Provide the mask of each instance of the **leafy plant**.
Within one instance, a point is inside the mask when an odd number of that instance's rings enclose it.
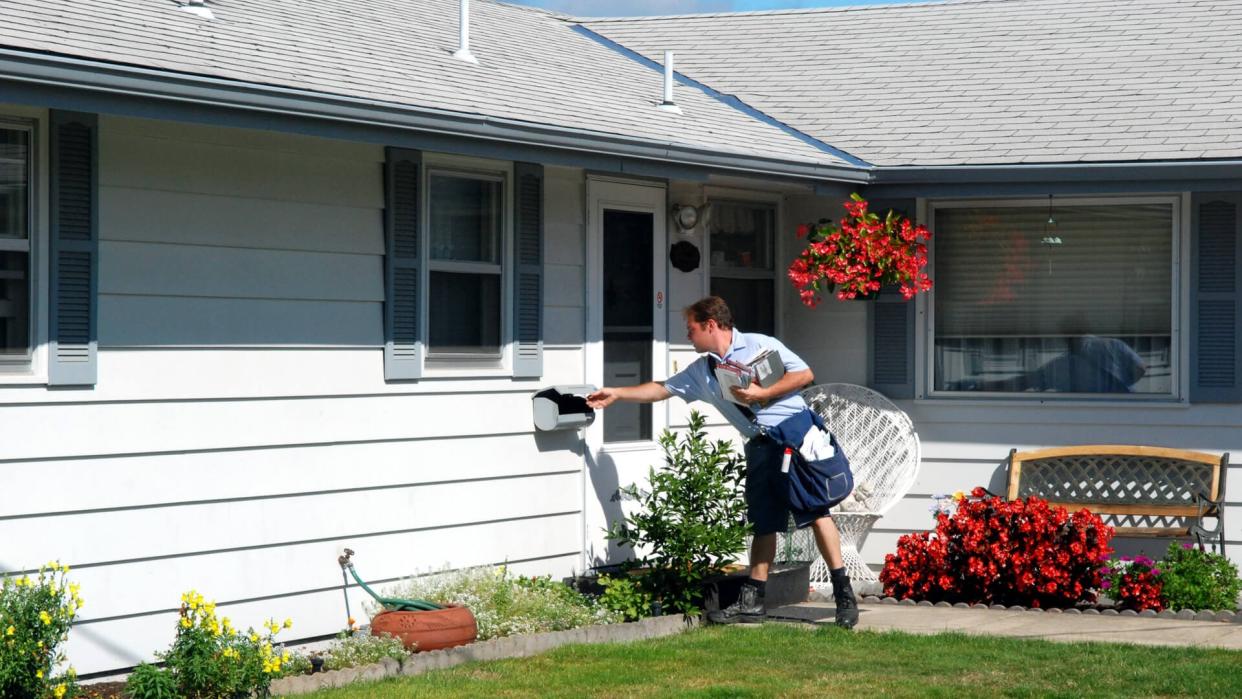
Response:
[[[0,697],[30,699],[49,697],[58,698],[77,696],[76,674],[70,666],[63,675],[55,675],[54,670],[67,659],[59,647],[67,640],[70,627],[82,605],[78,585],[67,581],[69,567],[51,561],[40,568],[37,576],[6,576],[0,583]]]
[[[178,693],[176,681],[170,672],[148,663],[143,663],[136,667],[127,679],[126,684],[126,692],[133,699],[177,699]]]
[[[519,634],[562,630],[600,623],[617,623],[621,616],[606,609],[561,583],[542,577],[533,578],[510,575],[506,566],[496,568],[480,567],[410,578],[389,591],[389,596],[423,599],[443,604],[455,604],[467,607],[475,615],[480,640]],[[379,610],[372,604],[369,610],[374,613]]]
[[[1108,559],[1113,531],[1096,515],[1084,509],[1071,514],[1062,507],[1050,507],[1046,501],[1035,497],[1011,501],[998,497],[988,497],[985,489],[976,487],[969,498],[958,499],[952,514],[937,511],[935,532],[922,532],[901,536],[896,554],[887,554],[880,579],[888,596],[934,601],[994,603],[1035,607],[1071,606],[1080,601],[1093,601],[1102,581],[1100,562]]]
[[[275,646],[275,637],[282,628],[291,628],[292,620],[286,620],[283,625],[269,619],[264,625],[264,634],[249,628],[244,634],[236,629],[229,618],[217,616],[215,603],[205,600],[201,594],[191,591],[182,595],[176,637],[169,651],[156,655],[166,664],[166,672],[177,690],[177,696],[192,699],[213,699],[255,695],[266,696],[272,680],[281,674],[283,664],[291,658],[287,651],[279,652]],[[152,679],[153,671],[144,671],[144,676],[138,680],[130,679],[127,683],[144,682],[154,685],[157,681]]]
[[[1162,571],[1153,560],[1145,556],[1124,556],[1101,569],[1105,578],[1101,583],[1100,588],[1108,593],[1120,607],[1137,611],[1149,609],[1160,611],[1165,607],[1162,594],[1163,580]]]
[[[1227,558],[1221,555],[1196,549],[1190,544],[1179,545],[1175,541],[1169,545],[1165,558],[1160,565],[1164,597],[1169,608],[1177,610],[1184,609],[1204,610],[1208,609],[1233,610],[1238,606],[1238,597],[1242,583],[1238,576],[1238,567]]]
[[[626,565],[648,569],[641,579],[642,587],[666,608],[691,615],[698,614],[703,600],[702,586],[706,579],[721,572],[743,547],[748,529],[745,519],[744,482],[744,459],[736,453],[729,441],[708,441],[704,429],[705,418],[696,411],[691,411],[689,429],[680,440],[675,433],[666,430],[659,439],[666,463],[663,469],[650,468],[648,490],[643,491],[633,484],[622,489],[622,494],[640,504],[640,510],[612,524],[607,534],[609,539],[645,553]]]
[[[608,576],[601,576],[597,582],[604,590],[598,599],[599,604],[608,609],[621,615],[624,621],[635,621],[650,616],[653,599],[651,594],[643,589],[641,585],[629,576],[612,577]]]

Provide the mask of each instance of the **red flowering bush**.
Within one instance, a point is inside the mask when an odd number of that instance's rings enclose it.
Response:
[[[1156,562],[1145,556],[1122,556],[1120,560],[1102,568],[1101,573],[1106,577],[1101,586],[1115,601],[1118,607],[1140,611],[1147,609],[1158,611],[1164,610],[1163,585],[1160,569],[1156,567]]]
[[[890,211],[883,219],[868,210],[868,202],[856,193],[844,204],[847,214],[836,226],[826,221],[813,225],[798,226],[797,235],[808,239],[807,246],[791,264],[787,273],[805,305],[813,307],[819,303],[821,293],[835,290],[838,298],[844,300],[873,295],[885,285],[897,285],[903,297],[908,300],[918,293],[932,288],[932,281],[923,270],[927,264],[927,249],[924,242],[932,236],[925,226],[912,224],[908,219]]]
[[[935,531],[904,535],[898,542],[896,553],[887,555],[880,577],[886,595],[902,599],[1051,607],[1072,606],[1081,601],[1094,602],[1096,589],[1101,588],[1103,569],[1100,562],[1108,560],[1113,529],[1086,509],[1071,514],[1036,497],[1013,501],[987,496],[985,489],[976,487],[969,498],[962,497],[953,513],[937,512]]]

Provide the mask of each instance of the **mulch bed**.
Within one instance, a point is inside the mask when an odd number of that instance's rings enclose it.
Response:
[[[90,699],[123,699],[128,696],[124,693],[126,682],[109,681],[89,684],[85,684],[80,687],[83,692],[80,696]]]

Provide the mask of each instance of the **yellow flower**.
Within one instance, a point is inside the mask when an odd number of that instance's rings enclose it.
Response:
[[[964,500],[966,496],[965,496],[964,492],[959,490],[953,493],[952,498],[956,501],[960,502]]]
[[[249,640],[252,642],[258,642],[259,638],[258,634],[252,631],[249,635]]]
[[[287,618],[283,623],[283,627],[286,629],[291,629],[293,625],[292,619],[291,618]]]
[[[36,678],[41,679],[42,679],[44,674],[42,669],[40,669],[36,671]]]
[[[52,617],[45,611],[39,611],[39,617],[44,625],[51,625],[52,621]]]
[[[65,695],[67,691],[67,686],[64,684],[58,684],[54,690],[54,695],[56,699],[62,699]]]
[[[6,631],[6,635],[9,636],[13,636],[15,633],[15,626],[11,625],[7,627]]]
[[[191,628],[192,624],[191,620],[187,617],[182,617],[180,623],[183,628]]]

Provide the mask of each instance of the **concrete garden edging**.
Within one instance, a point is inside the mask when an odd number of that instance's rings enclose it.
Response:
[[[1154,617],[1185,620],[1208,621],[1242,624],[1242,610],[1233,611],[1221,610],[1165,610],[1158,612],[1147,610],[1140,612],[1107,608],[1030,608],[1019,606],[990,605],[979,603],[974,604],[939,602],[933,603],[925,600],[917,602],[911,599],[898,600],[892,597],[883,597],[867,595],[859,599],[862,604],[876,604],[933,607],[947,607],[981,609],[986,608],[1002,610],[1037,612],[1052,614],[1077,614],[1111,616],[1125,616]]]
[[[446,649],[415,653],[400,661],[390,658],[370,665],[279,679],[272,683],[271,692],[273,696],[291,696],[311,693],[321,689],[342,687],[360,681],[374,681],[388,677],[418,675],[428,671],[447,668],[469,662],[498,660],[531,656],[568,644],[592,644],[635,641],[676,635],[699,625],[699,619],[675,614],[626,623],[590,626],[561,631],[498,638]]]

